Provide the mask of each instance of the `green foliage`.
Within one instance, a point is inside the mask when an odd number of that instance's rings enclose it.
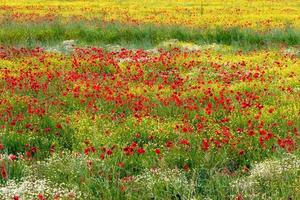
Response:
[[[236,46],[244,48],[260,48],[262,47],[282,44],[291,45],[298,45],[300,41],[300,31],[297,29],[289,28],[274,30],[264,33],[249,29],[243,29],[238,27],[232,28],[224,28],[220,27],[206,30],[194,28],[193,29],[179,26],[166,26],[144,25],[132,26],[134,25],[122,25],[117,23],[109,24],[96,24],[92,26],[84,22],[78,22],[70,24],[62,24],[58,20],[50,23],[32,24],[2,24],[0,34],[0,45],[26,46],[33,47],[39,45],[44,46],[56,44],[64,40],[73,39],[78,40],[81,45],[94,45],[117,44],[127,47],[136,47],[149,48],[154,46],[165,40],[174,39],[187,42],[194,42],[198,44],[209,43],[217,43]]]

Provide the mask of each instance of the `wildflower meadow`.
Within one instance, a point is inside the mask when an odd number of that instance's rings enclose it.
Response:
[[[29,0],[0,0],[0,200],[148,200],[240,200],[283,199],[300,200],[300,2],[296,0],[259,0],[247,1],[193,0],[160,1],[132,0],[47,0],[43,1]]]

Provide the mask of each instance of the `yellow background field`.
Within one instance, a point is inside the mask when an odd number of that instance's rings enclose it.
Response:
[[[60,20],[99,20],[107,22],[114,21],[129,24],[143,24],[145,23],[169,25],[180,25],[201,28],[210,28],[218,26],[225,27],[236,27],[251,28],[262,31],[289,26],[296,28],[300,27],[300,1],[296,0],[270,0],[252,1],[248,0],[228,1],[215,0],[205,1],[196,0],[192,1],[180,0],[174,1],[142,0],[136,1],[132,0],[122,1],[93,0],[89,1],[48,1],[24,0],[12,1],[2,0],[0,3],[0,19],[2,22],[6,20],[21,21],[43,21],[48,18],[51,20],[59,19]]]

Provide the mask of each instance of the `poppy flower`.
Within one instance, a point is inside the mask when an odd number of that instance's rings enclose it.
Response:
[[[8,156],[9,160],[13,161],[17,159],[17,156],[13,154],[11,154]]]
[[[138,148],[137,153],[140,154],[140,155],[145,153],[145,150],[142,148]]]
[[[13,200],[20,200],[20,199],[19,195],[15,194],[17,195],[14,195]]]
[[[100,159],[103,160],[105,159],[105,154],[100,154]]]
[[[160,155],[161,154],[161,150],[157,148],[157,149],[154,150],[157,155]]]
[[[184,145],[189,146],[190,144],[189,140],[185,139],[182,139],[180,142],[180,144]]]
[[[45,200],[47,199],[43,196],[44,195],[40,193],[39,195],[38,193],[38,199],[41,200]]]
[[[188,164],[185,164],[183,167],[184,171],[188,172],[189,170],[190,169]]]
[[[124,154],[130,156],[128,155],[133,155],[134,153],[134,149],[131,147],[125,147],[123,150]]]
[[[120,162],[117,164],[120,168],[124,168],[125,164],[122,162]]]
[[[2,161],[1,170],[1,175],[4,180],[5,180],[9,177],[8,176],[6,168],[5,163],[6,162]]]
[[[245,151],[243,150],[239,150],[239,155],[244,155]]]
[[[174,145],[172,141],[168,140],[167,142],[166,140],[165,147],[170,148],[174,147]]]
[[[208,140],[207,139],[203,139],[202,142],[202,148],[205,152],[206,151],[208,150],[210,146]]]
[[[106,152],[107,155],[110,155],[114,152],[110,149],[108,149]]]

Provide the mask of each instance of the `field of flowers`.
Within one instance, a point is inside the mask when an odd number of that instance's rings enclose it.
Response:
[[[45,1],[27,0],[13,1],[1,0],[0,5],[1,21],[9,20],[23,22],[30,22],[34,21],[39,22],[52,21],[59,18],[66,22],[76,20],[101,20],[107,22],[111,22],[115,21],[135,25],[139,24],[152,23],[163,25],[183,25],[192,27],[211,28],[215,26],[253,28],[261,30],[268,30],[274,28],[283,28],[286,26],[300,27],[300,20],[299,11],[300,13],[299,1],[295,0],[294,1],[284,0],[258,0],[254,1],[244,0],[235,1],[231,0],[227,1],[215,0],[205,1],[201,0],[187,1],[186,0],[166,1],[131,0],[123,1],[119,0],[115,1],[103,0],[84,1],[76,0],[65,0],[59,1],[55,0]]]
[[[97,1],[34,1],[30,0],[12,1],[0,0],[0,200],[42,200],[151,199],[155,200],[226,199],[288,199],[295,200],[300,199],[300,52],[299,47],[300,1],[219,1]]]

